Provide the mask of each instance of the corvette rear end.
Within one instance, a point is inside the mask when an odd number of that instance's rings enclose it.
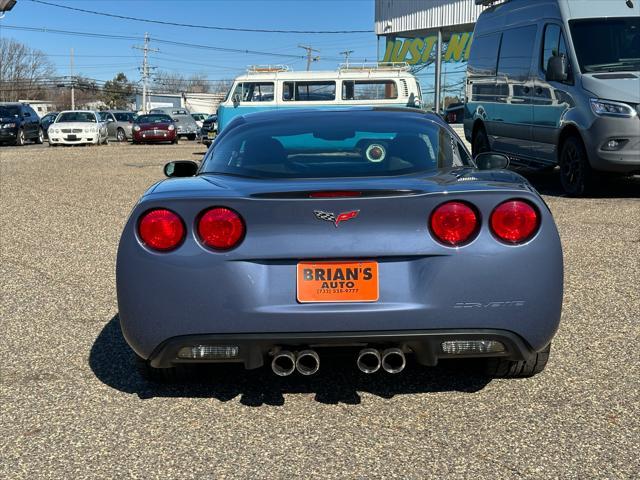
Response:
[[[353,362],[362,371],[399,373],[410,358],[424,365],[435,365],[441,358],[476,357],[487,358],[488,373],[500,376],[527,376],[544,369],[552,338],[559,324],[562,299],[562,254],[558,234],[549,210],[535,191],[517,174],[503,170],[480,171],[470,163],[455,134],[437,118],[414,112],[381,110],[252,114],[233,123],[216,141],[195,176],[165,180],[149,189],[134,209],[121,237],[117,266],[117,285],[121,325],[125,338],[149,371],[171,369],[183,363],[239,362],[249,369],[269,364],[276,375],[316,373],[323,357],[341,349],[353,351]],[[406,138],[413,130],[427,148]]]

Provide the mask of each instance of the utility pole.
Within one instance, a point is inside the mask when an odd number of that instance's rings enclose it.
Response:
[[[306,50],[307,54],[307,65],[306,70],[309,71],[311,66],[311,62],[313,61],[317,61],[321,58],[318,56],[313,56],[312,52],[316,52],[320,53],[320,51],[312,48],[313,47],[302,45],[298,45],[298,47]]]
[[[150,75],[149,71],[152,67],[149,66],[148,61],[148,52],[159,52],[159,50],[150,48],[149,47],[150,38],[148,33],[145,33],[143,46],[134,46],[131,48],[137,49],[143,51],[143,63],[141,71],[143,84],[142,105],[142,109],[143,113],[147,113],[148,101],[148,79]]]
[[[352,50],[346,50],[338,53],[341,55],[344,55],[345,57],[345,63],[347,69],[349,66],[349,58],[352,53],[354,53],[354,51]]]
[[[75,89],[74,66],[74,50],[72,47],[70,50],[70,68],[71,90],[71,109],[75,111]]]

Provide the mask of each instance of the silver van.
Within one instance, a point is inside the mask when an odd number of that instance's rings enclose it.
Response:
[[[464,122],[465,137],[471,142],[474,155],[489,150],[508,154],[514,166],[542,169],[560,166],[561,185],[569,195],[580,196],[592,190],[603,172],[631,175],[640,173],[640,0],[508,0],[484,10],[476,23],[467,71]],[[475,0],[479,4],[494,3],[489,0]]]

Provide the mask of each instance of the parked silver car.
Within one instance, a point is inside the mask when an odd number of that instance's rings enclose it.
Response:
[[[163,108],[155,108],[150,111],[150,113],[161,113],[169,115],[173,120],[176,126],[178,137],[186,137],[190,140],[195,140],[199,132],[199,129],[195,121],[188,110],[183,108],[169,107],[165,107]]]
[[[98,113],[102,122],[106,122],[109,138],[115,138],[117,141],[122,142],[132,139],[132,131],[133,123],[138,114],[129,111],[113,110],[103,111]]]

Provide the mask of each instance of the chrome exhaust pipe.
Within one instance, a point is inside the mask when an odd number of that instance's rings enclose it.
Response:
[[[319,370],[320,364],[320,360],[318,354],[313,350],[308,349],[302,351],[297,354],[295,363],[295,367],[299,373],[306,376],[314,374]]]
[[[275,354],[271,364],[272,370],[275,374],[282,377],[287,376],[291,374],[295,371],[296,367],[296,360],[295,356],[292,352],[285,350],[280,350]]]
[[[366,348],[361,350],[358,354],[357,361],[357,366],[361,372],[368,374],[374,373],[380,369],[381,365],[381,357],[380,353],[377,349],[371,348]]]
[[[382,351],[382,368],[387,372],[393,374],[399,373],[405,368],[406,364],[406,360],[404,354],[400,348],[390,348]]]

